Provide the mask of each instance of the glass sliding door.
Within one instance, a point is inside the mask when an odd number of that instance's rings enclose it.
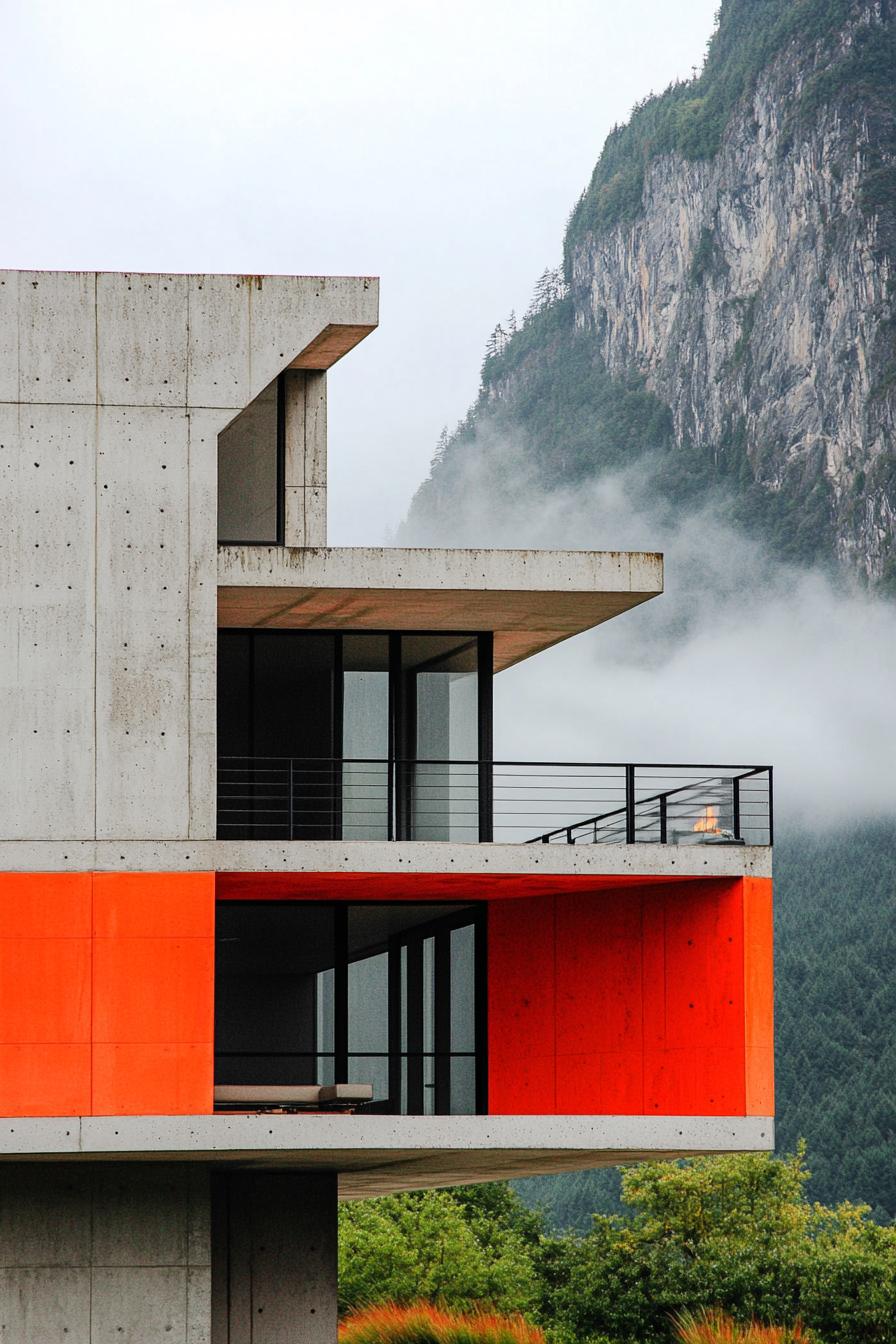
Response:
[[[439,635],[402,635],[401,642],[399,729],[406,763],[399,773],[400,815],[405,839],[476,841],[479,837],[480,678],[479,641],[475,636]]]
[[[491,839],[491,703],[492,637],[488,634],[359,633],[232,629],[218,631],[218,835],[227,839],[358,840],[410,839],[470,841]]]
[[[389,719],[390,697],[390,641],[387,635],[362,635],[341,636],[342,688],[342,755],[341,786],[342,824],[341,839],[379,840],[388,839],[390,727]]]
[[[484,907],[403,902],[325,903],[307,901],[223,902],[218,903],[216,940],[215,1039],[215,1083],[223,1084],[371,1083],[373,1091],[372,1111],[418,1114],[473,1114],[485,1110]]]

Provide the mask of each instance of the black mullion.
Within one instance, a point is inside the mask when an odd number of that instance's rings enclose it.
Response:
[[[388,1048],[389,1108],[391,1113],[400,1114],[401,1093],[401,945],[397,938],[389,939],[388,950]]]
[[[334,1083],[348,1083],[348,905],[341,901],[334,906]]]
[[[343,683],[344,671],[343,638],[342,633],[337,633],[334,638],[333,697],[331,756],[330,767],[332,771],[330,786],[332,816],[331,827],[331,839],[342,839],[343,812],[342,805],[343,779],[344,720],[344,687]]]
[[[478,749],[478,787],[479,843],[492,842],[494,829],[493,782],[493,678],[494,638],[491,631],[478,635],[477,678]]]
[[[423,941],[415,939],[406,943],[407,953],[406,1021],[407,1039],[407,1114],[423,1114],[423,1015]]]
[[[434,1097],[435,1114],[449,1114],[451,1107],[450,1071],[451,1065],[451,969],[450,930],[442,929],[434,938]]]
[[[400,685],[401,667],[401,636],[396,633],[389,633],[388,711],[388,738],[387,792],[388,796],[387,839],[392,841],[401,835],[398,796],[401,789],[400,774],[396,775],[396,758],[400,755],[401,729],[401,689]]]

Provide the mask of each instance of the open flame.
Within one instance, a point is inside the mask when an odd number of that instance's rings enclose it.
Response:
[[[718,814],[716,808],[709,804],[698,817],[693,827],[693,832],[718,834],[720,830],[718,823]]]

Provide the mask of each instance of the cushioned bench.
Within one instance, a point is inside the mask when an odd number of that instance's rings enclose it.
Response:
[[[373,1089],[370,1083],[340,1083],[327,1085],[216,1085],[214,1089],[215,1108],[245,1111],[353,1110],[372,1101]]]

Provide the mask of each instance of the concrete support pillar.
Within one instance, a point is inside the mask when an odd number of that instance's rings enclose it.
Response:
[[[327,388],[324,371],[288,370],[285,375],[285,456],[284,473],[285,495],[285,545],[298,547],[325,547],[326,541]]]
[[[58,1164],[16,1163],[0,1167],[0,1338],[4,1344],[179,1344],[208,1344],[211,1300],[209,1185],[207,1170],[197,1164],[116,1163],[112,1164]]]
[[[337,1178],[335,1173],[237,1172],[215,1176],[213,1191],[212,1274],[212,1344],[334,1344],[337,1332]]]

